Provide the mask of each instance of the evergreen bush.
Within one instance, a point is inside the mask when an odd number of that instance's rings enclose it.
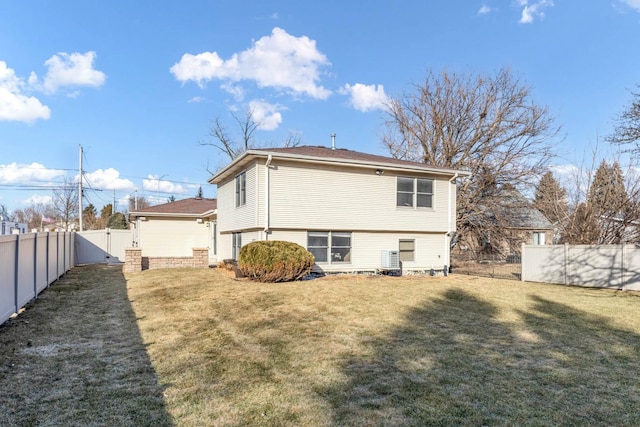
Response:
[[[295,243],[283,241],[256,241],[243,246],[240,251],[238,262],[238,266],[244,276],[259,282],[282,282],[298,280],[310,273],[315,261],[313,255],[303,247]]]

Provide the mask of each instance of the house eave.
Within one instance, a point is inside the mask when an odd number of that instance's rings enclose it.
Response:
[[[335,165],[337,164],[359,168],[383,168],[386,170],[397,172],[417,172],[450,177],[466,177],[471,175],[469,171],[465,171],[443,168],[437,168],[419,165],[400,165],[383,161],[376,162],[348,159],[322,157],[285,153],[256,150],[248,150],[208,180],[209,184],[218,184],[225,180],[237,170],[249,163],[254,159],[261,158],[267,159],[271,155],[273,159],[282,159],[300,162],[318,164],[328,164]]]

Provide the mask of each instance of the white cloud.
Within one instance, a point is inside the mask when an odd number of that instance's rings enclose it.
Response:
[[[20,164],[14,162],[6,165],[0,165],[0,183],[27,183],[36,181],[39,182],[48,182],[61,177],[65,177],[65,172],[61,170],[48,169],[40,163]]]
[[[249,108],[252,113],[252,119],[258,124],[258,128],[262,130],[276,130],[282,121],[282,116],[279,111],[284,108],[276,104],[272,104],[262,101],[253,100],[249,104]]]
[[[518,4],[523,8],[520,21],[518,22],[525,24],[532,23],[536,18],[543,19],[544,15],[543,9],[554,6],[553,0],[540,0],[536,2],[530,4],[529,0],[519,0]]]
[[[28,123],[32,123],[38,119],[49,119],[51,113],[49,108],[41,103],[38,99],[32,96],[28,96],[22,93],[25,87],[25,83],[21,78],[17,77],[14,70],[7,67],[6,62],[0,60],[0,121],[20,121]]]
[[[48,205],[52,204],[53,200],[51,196],[41,195],[35,194],[33,195],[27,199],[21,201],[22,204],[27,205]]]
[[[196,96],[192,98],[187,102],[190,103],[199,103],[206,102],[206,98],[198,96]]]
[[[88,186],[99,189],[120,190],[131,190],[136,188],[133,182],[127,179],[120,178],[120,173],[116,170],[112,168],[109,168],[105,170],[99,169],[93,172],[88,173],[84,173],[84,178]]]
[[[621,0],[622,2],[631,8],[639,12],[640,12],[640,0]]]
[[[478,15],[482,15],[490,13],[492,10],[492,8],[485,4],[483,4],[481,8],[478,11]]]
[[[316,49],[316,42],[305,36],[297,37],[290,35],[285,30],[275,27],[270,36],[265,36],[254,42],[252,47],[242,52],[233,54],[228,60],[222,60],[216,52],[205,52],[195,55],[187,53],[182,56],[181,60],[169,69],[180,82],[194,81],[202,87],[205,82],[215,79],[227,82],[253,81],[259,86],[291,91],[317,99],[326,99],[331,92],[318,84],[322,67],[330,64],[325,55]]]
[[[385,94],[383,85],[366,85],[359,83],[353,85],[345,84],[340,93],[350,96],[350,104],[357,110],[365,112],[378,109],[384,109],[386,104],[388,101],[388,96]]]
[[[143,189],[154,192],[170,193],[181,194],[184,190],[183,186],[179,184],[176,184],[170,181],[164,180],[160,177],[152,175],[148,175],[148,179],[143,179]]]
[[[63,52],[53,56],[44,63],[49,68],[44,78],[43,87],[47,93],[55,93],[60,87],[75,86],[81,86],[98,87],[103,85],[106,79],[106,74],[93,68],[93,63],[96,57],[96,52],[90,51],[84,54],[78,53],[67,54]],[[32,73],[29,80],[33,85],[37,81],[37,77]]]

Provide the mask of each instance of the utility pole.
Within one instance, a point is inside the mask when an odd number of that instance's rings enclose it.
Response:
[[[83,157],[83,149],[81,145],[79,145],[79,168],[78,191],[78,195],[79,217],[79,231],[83,231],[83,202],[82,204],[83,196],[83,169],[82,165]]]

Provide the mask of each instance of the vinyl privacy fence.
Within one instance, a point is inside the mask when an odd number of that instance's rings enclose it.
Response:
[[[64,232],[47,232],[0,236],[0,324],[7,320],[12,314],[16,313],[43,290],[74,266],[74,233]]]
[[[617,245],[524,245],[522,249],[522,280],[526,281],[616,289],[640,291],[640,247],[629,244]]]

